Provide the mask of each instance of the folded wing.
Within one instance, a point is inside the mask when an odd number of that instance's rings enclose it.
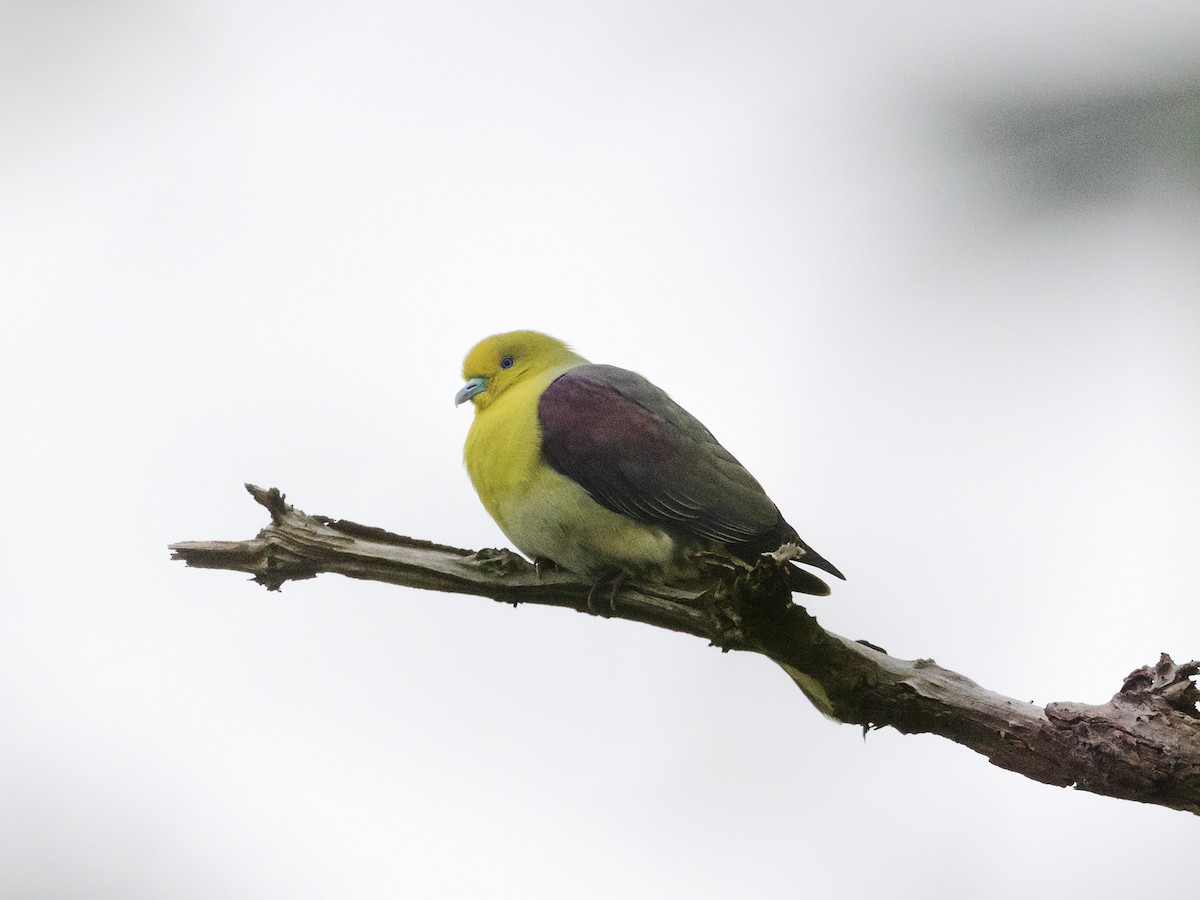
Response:
[[[715,438],[706,427],[651,382],[633,372],[607,365],[585,365],[567,371],[547,388],[538,402],[543,455],[550,466],[580,484],[597,502],[630,518],[723,544],[736,556],[748,559],[794,540],[810,551],[801,562],[842,577],[835,567],[802,543],[754,477]]]

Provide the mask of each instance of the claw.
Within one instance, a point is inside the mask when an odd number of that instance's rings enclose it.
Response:
[[[609,600],[609,609],[614,614],[616,610],[615,606],[617,594],[627,577],[625,572],[621,572],[613,579],[612,588]]]
[[[558,568],[557,564],[551,559],[544,557],[536,557],[533,561],[536,579],[540,582],[543,571],[552,571]]]
[[[589,592],[587,603],[588,610],[591,614],[608,617],[615,612],[615,603],[617,594],[627,577],[625,572],[615,569],[610,569],[601,573]],[[611,591],[606,610],[601,610],[596,604],[597,594],[601,586],[611,579]]]

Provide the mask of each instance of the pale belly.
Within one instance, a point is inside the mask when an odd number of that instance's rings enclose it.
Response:
[[[551,470],[545,471],[514,492],[507,502],[498,507],[496,519],[505,533],[521,551],[532,558],[550,559],[564,568],[580,574],[597,577],[617,569],[643,579],[660,580],[677,576],[677,555],[673,539],[661,529],[637,523],[600,505],[579,485]]]

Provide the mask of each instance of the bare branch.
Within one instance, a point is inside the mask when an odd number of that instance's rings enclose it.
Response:
[[[1133,671],[1110,701],[1104,704],[1050,703],[1044,708],[995,693],[929,660],[898,660],[874,645],[826,632],[806,610],[792,603],[781,555],[768,555],[754,569],[736,569],[704,593],[651,585],[629,585],[593,592],[594,585],[564,571],[539,569],[508,550],[470,551],[406,537],[377,528],[305,514],[288,504],[279,490],[245,486],[273,520],[251,541],[182,542],[171,546],[173,557],[193,566],[245,572],[273,591],[286,582],[328,572],[423,589],[491,597],[501,602],[549,605],[637,621],[706,639],[723,649],[758,652],[778,662],[824,714],[867,729],[890,726],[904,733],[935,733],[975,750],[995,764],[1046,784],[1074,787],[1107,796],[1156,804],[1200,815],[1200,692],[1195,684],[1200,662],[1177,665],[1164,653],[1157,664]],[[588,604],[594,592],[603,602]]]

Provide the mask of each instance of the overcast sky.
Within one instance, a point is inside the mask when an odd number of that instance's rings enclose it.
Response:
[[[831,725],[770,662],[626,622],[323,577],[270,594],[232,573],[189,570],[167,558],[173,540],[251,538],[266,520],[240,485],[278,486],[301,508],[464,547],[503,546],[460,465],[471,410],[452,406],[464,354],[481,336],[518,327],[550,331],[591,359],[640,370],[691,410],[753,471],[800,533],[849,577],[809,607],[828,628],[909,658],[926,656],[1018,699],[1104,702],[1138,665],[1200,656],[1196,561],[1200,537],[1200,6],[1193,3],[887,3],[73,2],[0,2],[0,743],[0,895],[25,898],[624,897],[1000,897],[1178,895],[1199,834],[1192,816],[1033,784],[943,740]]]

